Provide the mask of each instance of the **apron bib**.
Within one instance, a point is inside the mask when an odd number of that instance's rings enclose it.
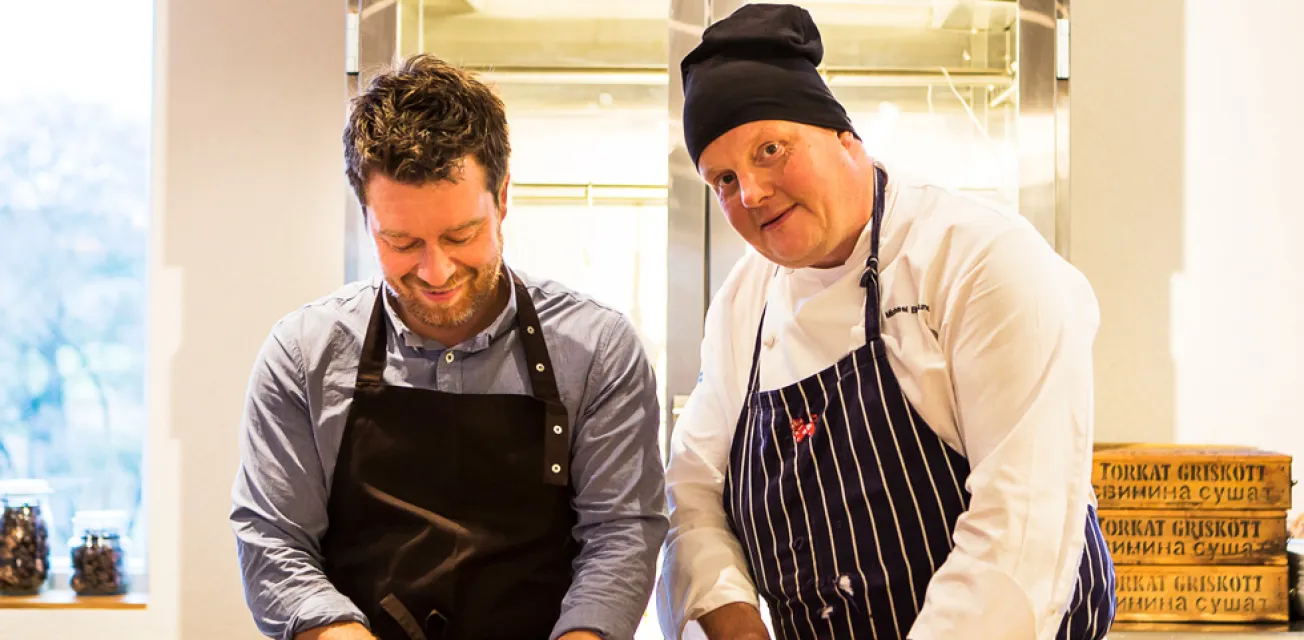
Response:
[[[561,400],[536,310],[523,283],[514,276],[518,324],[533,395],[459,394],[383,384],[387,333],[381,286],[367,331],[328,504],[329,527],[322,541],[326,576],[364,612],[379,640],[534,640],[548,637],[559,616],[562,600],[572,583],[572,563],[580,548],[572,533],[576,520],[569,483],[569,420]]]

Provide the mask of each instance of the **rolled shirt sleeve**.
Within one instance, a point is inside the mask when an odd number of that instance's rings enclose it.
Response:
[[[563,601],[562,612],[552,635],[553,640],[572,630],[591,630],[610,640],[627,640],[632,638],[647,607],[655,576],[657,556],[666,534],[664,474],[659,445],[660,414],[655,376],[633,325],[622,315],[614,313],[597,338],[597,350],[589,373],[572,452],[571,473],[576,492],[573,503],[577,513],[576,537],[582,542],[572,585]]]
[[[326,529],[328,489],[314,441],[312,421],[308,409],[303,361],[292,341],[283,339],[275,329],[260,351],[250,379],[239,439],[240,463],[232,491],[231,525],[235,533],[247,604],[259,631],[270,637],[289,640],[300,631],[341,621],[367,622],[362,612],[346,597],[337,591],[324,574],[319,539]]]

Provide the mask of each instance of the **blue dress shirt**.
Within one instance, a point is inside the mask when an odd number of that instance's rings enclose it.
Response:
[[[276,324],[262,348],[252,372],[240,434],[241,463],[234,483],[230,519],[236,536],[247,601],[260,631],[269,636],[289,640],[299,631],[340,621],[368,622],[353,602],[336,591],[323,573],[320,540],[326,530],[328,494],[353,391],[362,342],[381,280],[352,283],[289,314]],[[572,420],[571,439],[573,503],[578,519],[574,533],[583,546],[552,639],[572,630],[592,630],[611,640],[631,639],[647,606],[654,579],[656,558],[667,531],[662,463],[658,443],[659,411],[655,376],[634,327],[623,314],[555,282],[535,280],[520,272],[538,312],[563,401]],[[529,394],[529,378],[517,335],[515,291],[505,309],[485,331],[451,348],[414,334],[398,317],[386,296],[388,353],[385,383],[465,394]]]

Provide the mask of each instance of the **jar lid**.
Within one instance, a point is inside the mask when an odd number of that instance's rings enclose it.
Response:
[[[47,480],[40,479],[8,479],[4,480],[0,480],[0,495],[45,495],[53,493],[53,489]]]
[[[125,528],[128,520],[126,512],[121,510],[84,510],[75,512],[73,519],[73,526],[75,530],[83,531],[94,529],[121,529]]]

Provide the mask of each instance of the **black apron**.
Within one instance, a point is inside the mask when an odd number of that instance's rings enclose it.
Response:
[[[386,358],[385,286],[378,293],[363,345],[355,391],[345,426],[328,503],[329,527],[322,541],[325,573],[335,587],[362,610],[379,640],[535,640],[548,637],[560,614],[561,602],[570,586],[579,545],[572,533],[576,520],[569,483],[569,425],[536,311],[524,284],[514,276],[518,326],[533,395],[460,394],[387,385],[381,380]]]

